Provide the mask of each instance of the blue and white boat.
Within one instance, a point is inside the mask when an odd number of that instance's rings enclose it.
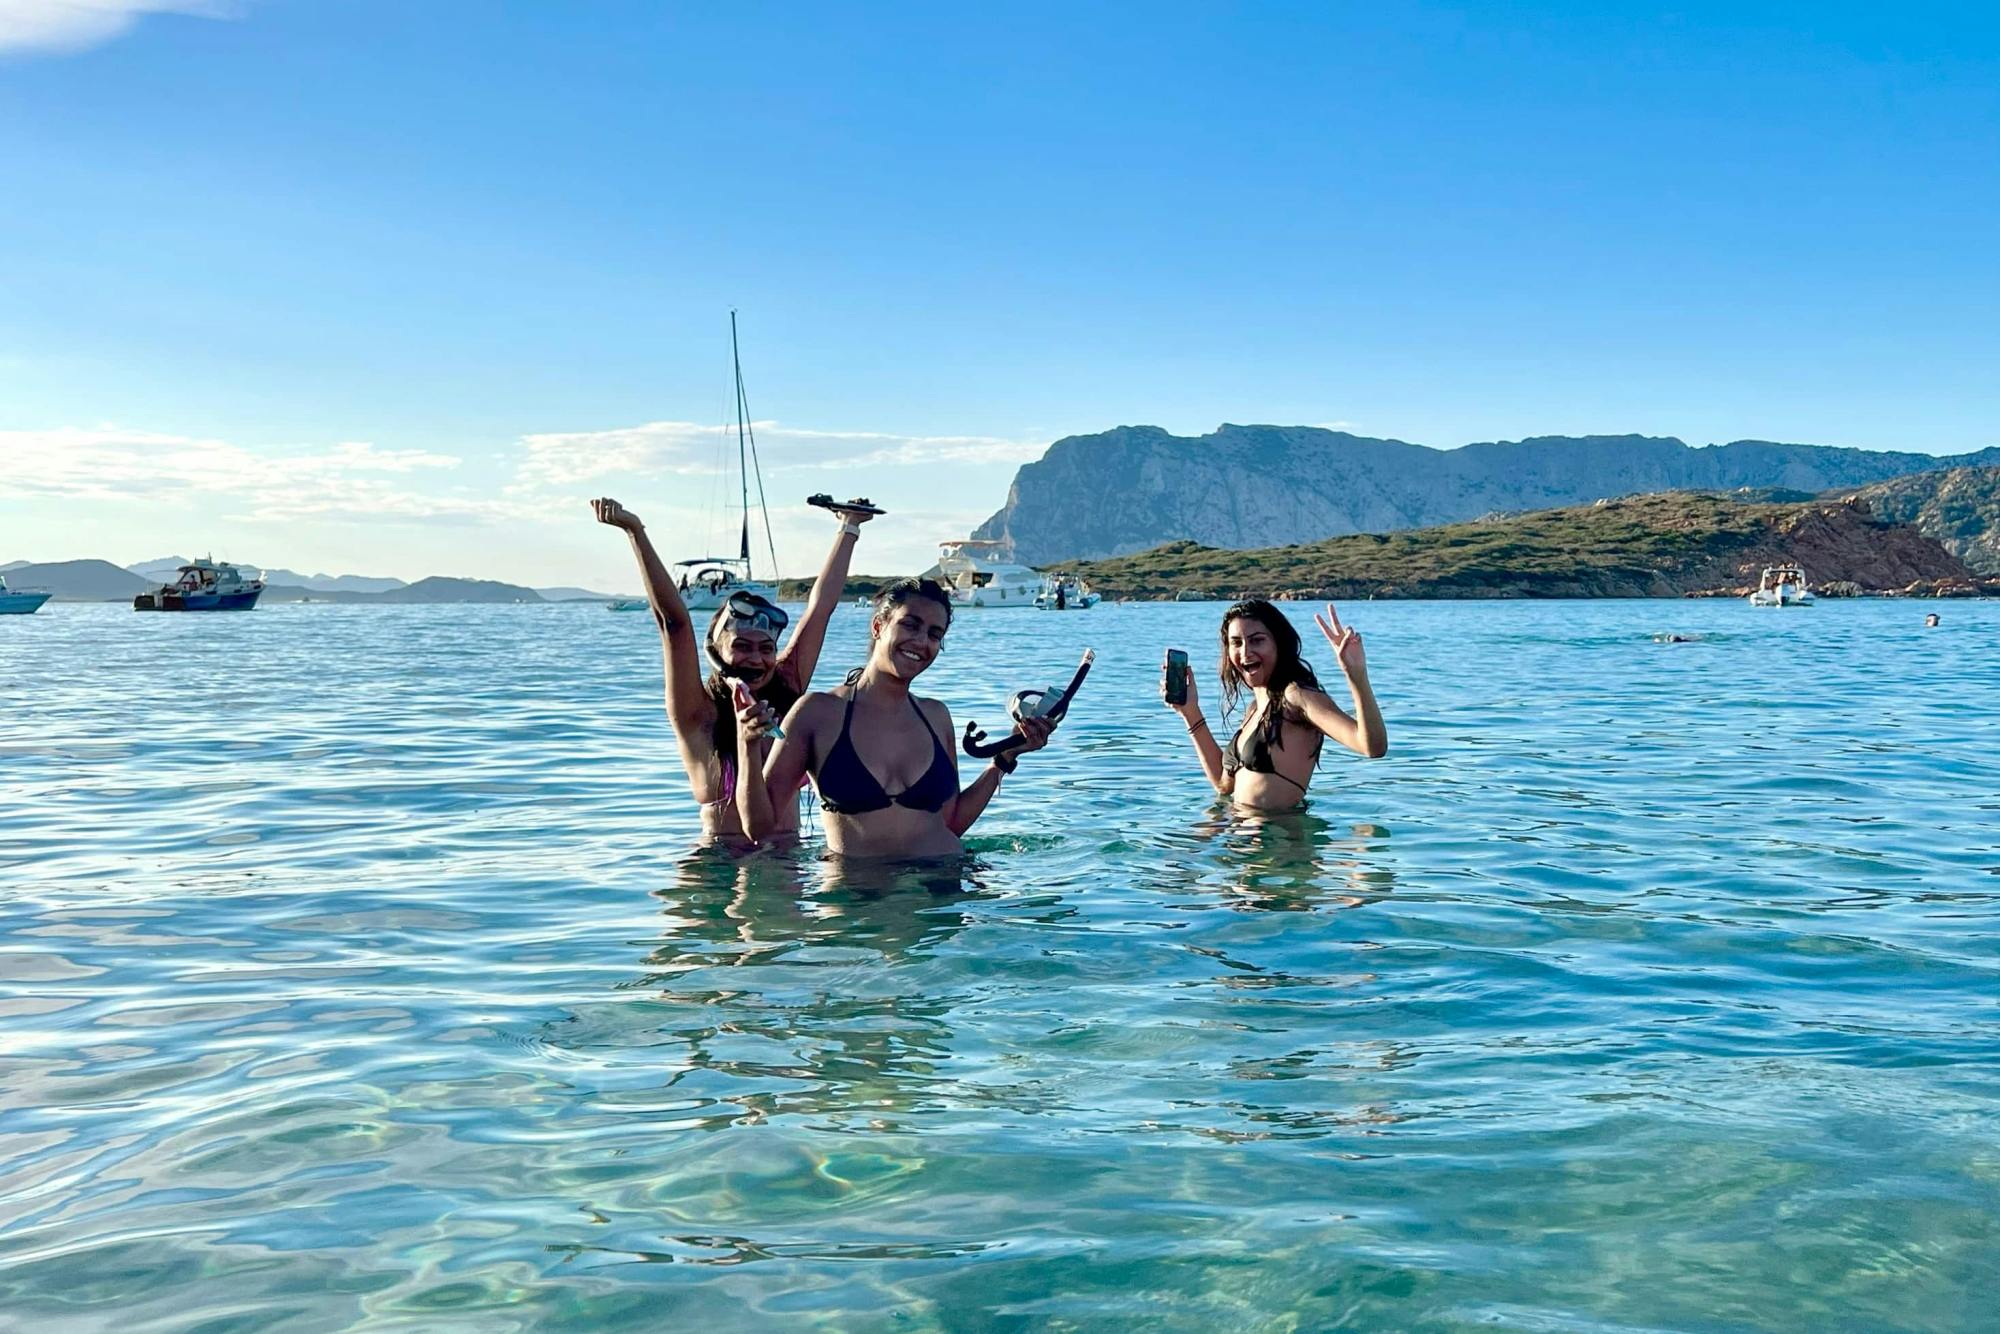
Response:
[[[202,559],[179,567],[177,578],[156,591],[139,594],[134,600],[134,610],[183,611],[251,610],[266,586],[260,578],[244,579],[238,568],[228,563]]]
[[[36,590],[9,590],[4,575],[0,575],[0,614],[33,614],[53,595],[49,591]]]

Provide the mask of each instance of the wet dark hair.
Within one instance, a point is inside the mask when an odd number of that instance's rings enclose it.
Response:
[[[704,681],[704,688],[715,708],[716,718],[711,734],[718,756],[733,760],[737,750],[736,702],[734,696],[735,677],[730,674],[730,665],[714,644],[714,632],[731,610],[726,600],[712,618],[704,639],[704,650],[714,668]],[[752,692],[754,697],[770,704],[781,720],[801,696],[801,692],[792,688],[782,673],[774,668],[768,680]]]
[[[891,610],[918,598],[924,598],[935,602],[944,608],[946,628],[950,627],[952,616],[952,605],[949,590],[937,581],[927,578],[904,577],[885,586],[874,596],[872,616],[883,617]]]
[[[1283,701],[1286,692],[1293,683],[1315,691],[1321,689],[1314,670],[1302,657],[1300,634],[1276,606],[1264,599],[1245,599],[1224,610],[1219,633],[1221,652],[1220,674],[1225,714],[1234,713],[1244,687],[1243,679],[1231,661],[1228,649],[1229,624],[1235,619],[1249,619],[1258,622],[1270,633],[1278,654],[1271,671],[1270,688],[1281,705],[1266,718],[1261,728],[1272,746],[1281,744],[1280,718],[1303,721],[1303,711]]]
[[[894,581],[879,590],[872,600],[871,620],[886,618],[895,608],[921,598],[935,602],[943,608],[945,616],[945,628],[949,629],[952,618],[952,605],[949,590],[938,581],[928,578],[905,577]],[[852,686],[859,682],[864,669],[856,668],[846,675],[845,684]]]

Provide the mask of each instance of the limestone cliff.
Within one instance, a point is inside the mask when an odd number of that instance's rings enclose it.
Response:
[[[1041,459],[1019,469],[1005,505],[973,535],[1011,540],[1017,557],[1030,564],[1125,554],[1184,539],[1219,548],[1261,548],[1359,532],[1388,532],[1650,491],[1781,487],[1806,492],[1855,487],[1924,470],[1956,465],[2000,465],[2000,447],[1957,458],[1754,441],[1695,449],[1676,439],[1633,436],[1552,437],[1475,444],[1448,450],[1309,427],[1224,425],[1205,437],[1178,437],[1156,427],[1136,426],[1058,440]]]

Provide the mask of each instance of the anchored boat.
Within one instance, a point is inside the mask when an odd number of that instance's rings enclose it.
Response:
[[[154,591],[140,594],[134,600],[134,610],[183,611],[251,610],[266,586],[260,578],[245,579],[238,568],[230,563],[201,559],[179,567],[175,580]]]
[[[1767,567],[1762,571],[1758,589],[1749,595],[1748,600],[1753,607],[1811,606],[1814,600],[1802,568],[1794,564]]]
[[[1101,599],[1101,595],[1091,590],[1086,583],[1057,576],[1050,576],[1036,595],[1036,606],[1043,610],[1086,610],[1095,606]]]
[[[4,574],[0,574],[0,614],[33,614],[53,595],[50,591],[24,589],[9,590]]]
[[[961,539],[941,543],[935,577],[948,588],[954,607],[1007,608],[1034,609],[1044,584],[1043,576],[1034,569],[1002,559],[1008,544],[995,540]]]
[[[778,600],[775,547],[771,530],[741,369],[736,314],[732,309],[730,319],[736,406],[735,429],[738,441],[738,466],[741,514],[739,550],[736,556],[705,556],[675,562],[673,567],[684,603],[690,612],[718,610],[734,594],[747,593],[775,604]],[[756,476],[774,582],[762,582],[755,578],[751,555],[748,485],[752,475]]]

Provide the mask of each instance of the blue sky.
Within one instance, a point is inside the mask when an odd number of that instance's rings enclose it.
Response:
[[[1543,433],[1647,431],[1705,443],[1743,436],[1949,453],[2000,443],[1993,219],[2000,216],[2000,22],[1967,6],[1789,5],[818,6],[106,0],[92,12],[46,0],[0,0],[0,559],[102,556],[125,562],[194,548],[292,568],[630,587],[625,553],[581,517],[589,494],[615,493],[684,544],[732,522],[710,517],[716,433],[730,402],[726,313],[737,306],[787,573],[817,560],[826,524],[795,503],[808,490],[870,493],[896,512],[870,530],[860,567],[902,570],[1000,505],[1013,469],[1058,436],[1141,422],[1195,434],[1224,421],[1324,423],[1441,446]]]

